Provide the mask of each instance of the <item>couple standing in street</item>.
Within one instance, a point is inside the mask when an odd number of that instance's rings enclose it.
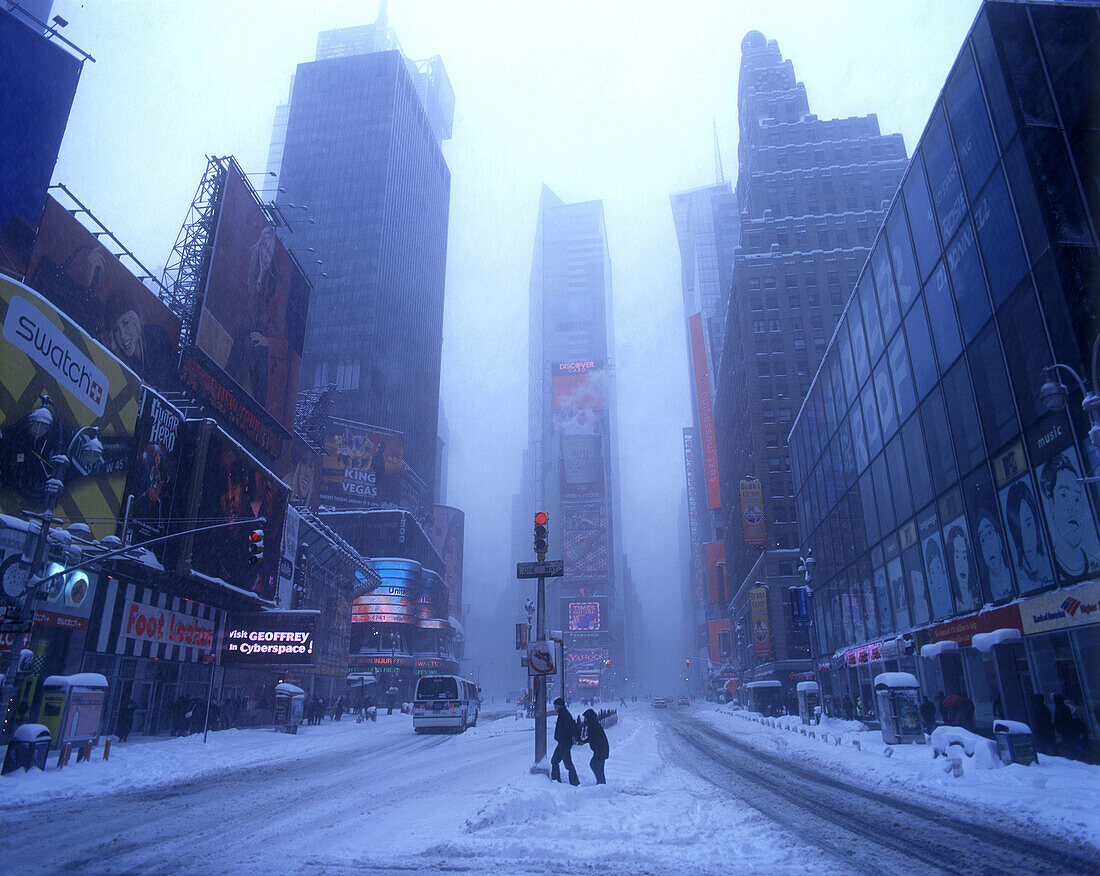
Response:
[[[571,748],[575,741],[580,743],[579,729],[575,720],[566,707],[563,699],[559,697],[553,701],[557,712],[554,736],[556,744],[551,760],[551,780],[562,782],[560,767],[563,760],[568,771],[570,784],[576,786],[580,784],[579,779],[571,757]],[[606,784],[604,772],[604,764],[609,755],[609,744],[604,730],[595,711],[589,707],[583,714],[584,728],[587,741],[593,752],[590,765],[595,776],[597,784]]]

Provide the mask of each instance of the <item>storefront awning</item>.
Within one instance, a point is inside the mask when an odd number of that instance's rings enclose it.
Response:
[[[951,640],[941,641],[921,646],[920,656],[925,659],[933,659],[939,656],[943,653],[957,651],[959,647],[958,642]]]
[[[1013,628],[1003,628],[986,633],[975,634],[972,639],[972,644],[974,648],[983,653],[990,653],[995,645],[1022,641],[1022,634],[1020,630]]]

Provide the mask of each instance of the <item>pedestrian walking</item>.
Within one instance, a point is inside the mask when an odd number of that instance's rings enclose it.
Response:
[[[975,706],[972,700],[964,694],[956,707],[955,716],[958,725],[972,732],[976,732],[975,715]]]
[[[556,746],[551,759],[551,779],[558,782],[562,782],[560,766],[563,761],[568,771],[570,784],[575,786],[579,785],[579,778],[576,772],[571,756],[571,749],[576,731],[576,722],[566,707],[564,699],[559,697],[554,700],[554,705],[557,712],[557,718],[555,726],[554,735]]]
[[[593,753],[589,764],[595,776],[597,784],[606,784],[604,766],[609,754],[609,744],[604,730],[594,709],[588,709],[583,716],[586,728],[587,741]]]
[[[1040,753],[1051,754],[1055,753],[1056,743],[1055,731],[1050,712],[1046,705],[1042,694],[1036,693],[1031,696],[1032,729]]]
[[[624,708],[626,707],[626,704],[625,697],[621,696],[620,699],[620,706]]]
[[[936,709],[935,704],[930,701],[926,694],[920,706],[920,712],[924,727],[925,732],[930,735],[934,731],[936,724]]]
[[[392,715],[393,709],[397,700],[398,690],[396,686],[391,686],[387,692],[387,704],[388,708],[387,715]]]
[[[128,698],[120,707],[116,727],[116,734],[120,742],[125,742],[132,729],[134,715],[137,707],[132,698]]]
[[[849,721],[853,720],[854,714],[854,704],[850,696],[845,696],[843,703],[843,709],[845,720]]]

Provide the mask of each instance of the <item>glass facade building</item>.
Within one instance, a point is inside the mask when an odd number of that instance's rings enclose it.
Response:
[[[945,84],[789,436],[802,541],[818,557],[812,603],[814,641],[826,693],[870,704],[873,674],[892,668],[915,672],[928,696],[957,694],[974,702],[979,728],[999,716],[1033,722],[1037,697],[1072,700],[1095,736],[1100,691],[1100,548],[1097,485],[1080,482],[1097,465],[1076,382],[1069,378],[1069,406],[1052,412],[1039,399],[1046,366],[1062,362],[1088,378],[1097,330],[1097,173],[1100,7],[1095,3],[984,3]]]

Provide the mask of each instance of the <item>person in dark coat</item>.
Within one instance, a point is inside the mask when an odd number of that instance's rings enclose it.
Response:
[[[137,707],[132,698],[128,698],[120,707],[116,727],[116,733],[120,742],[125,742],[132,729],[134,715]]]
[[[850,721],[854,719],[854,705],[850,697],[845,697],[843,704],[844,719]]]
[[[925,732],[930,735],[936,727],[936,705],[930,701],[926,694],[920,706],[920,713],[924,724]]]
[[[563,698],[559,697],[554,700],[554,705],[557,711],[557,718],[555,726],[554,735],[556,746],[551,759],[551,779],[561,783],[560,763],[564,762],[568,771],[570,784],[575,786],[579,785],[579,779],[571,757],[571,749],[576,731],[576,722],[566,707]]]
[[[1063,695],[1055,693],[1052,698],[1054,703],[1053,724],[1053,730],[1057,735],[1059,746],[1059,753],[1068,757],[1074,757],[1076,753],[1076,734],[1074,724],[1074,716]]]
[[[1053,754],[1055,747],[1056,739],[1050,712],[1045,704],[1043,694],[1036,693],[1031,696],[1032,710],[1032,729],[1039,751],[1045,754]]]
[[[976,732],[975,717],[975,705],[971,699],[964,694],[961,700],[954,710],[954,716],[958,725],[972,732]]]
[[[605,732],[600,723],[596,712],[592,709],[588,709],[583,715],[587,733],[586,732],[587,741],[593,753],[589,764],[595,776],[597,784],[606,784],[604,769],[605,762],[609,756],[609,744]]]

